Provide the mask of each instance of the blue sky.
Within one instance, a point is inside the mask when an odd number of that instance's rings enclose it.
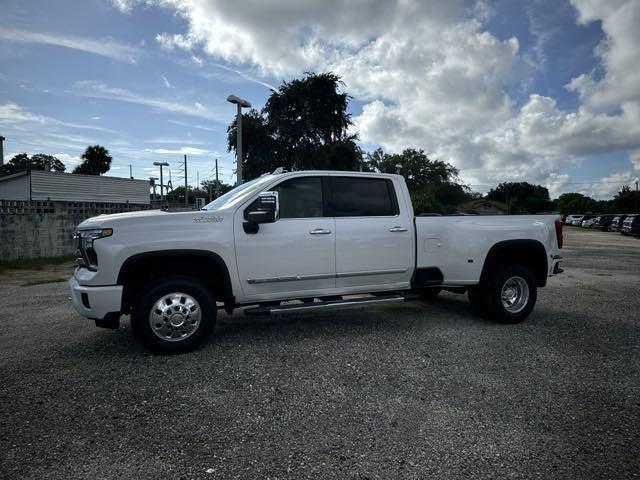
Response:
[[[87,144],[104,144],[114,157],[111,175],[127,176],[130,164],[137,179],[155,175],[153,160],[170,161],[174,183],[179,183],[179,164],[185,152],[189,159],[189,184],[211,177],[214,158],[219,158],[221,179],[232,182],[233,156],[226,151],[226,127],[233,117],[234,107],[224,100],[231,92],[262,108],[271,87],[309,71],[334,71],[342,76],[353,99],[350,108],[362,146],[367,150],[382,146],[391,152],[415,146],[459,167],[463,179],[481,192],[504,180],[525,180],[548,185],[553,195],[571,190],[606,198],[639,175],[640,143],[638,136],[640,85],[637,74],[624,65],[639,56],[635,34],[629,27],[639,17],[637,1],[613,1],[598,7],[585,0],[518,2],[392,2],[369,0],[357,5],[348,1],[308,2],[227,2],[212,0],[100,0],[41,2],[5,0],[0,26],[0,134],[5,136],[5,161],[18,152],[55,154],[72,169]]]

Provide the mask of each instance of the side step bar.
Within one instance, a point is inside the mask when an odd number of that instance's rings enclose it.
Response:
[[[309,303],[292,304],[265,306],[251,307],[244,310],[245,315],[263,315],[276,314],[295,311],[309,311],[345,307],[352,306],[402,302],[419,297],[417,295],[409,294],[401,295],[395,294],[393,295],[363,297],[331,301],[307,302]]]

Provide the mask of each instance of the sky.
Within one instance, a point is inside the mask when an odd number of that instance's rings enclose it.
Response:
[[[256,109],[262,108],[272,89],[307,72],[334,72],[340,75],[349,94],[353,128],[365,152],[381,147],[392,153],[415,147],[458,167],[462,180],[481,193],[504,181],[526,181],[547,186],[553,198],[569,190],[607,199],[640,175],[640,0],[538,0],[523,2],[508,0],[356,0],[80,0],[43,1],[4,0],[0,20],[0,135],[5,136],[5,162],[18,152],[54,154],[71,170],[88,144],[101,144],[114,156],[110,175],[128,176],[130,165],[135,179],[159,175],[153,161],[169,161],[174,187],[185,181],[180,165],[184,154],[188,155],[188,183],[212,178],[214,160],[218,158],[220,179],[233,183],[234,157],[226,148],[226,128],[235,115],[235,106],[225,102],[229,93],[248,99]]]

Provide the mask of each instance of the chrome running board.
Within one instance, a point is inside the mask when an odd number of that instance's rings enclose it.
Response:
[[[416,298],[417,295],[408,294],[404,295],[393,294],[395,295],[376,296],[329,301],[324,301],[279,305],[250,307],[244,310],[245,315],[263,315],[276,314],[297,311],[308,311],[328,309],[353,306],[377,304],[402,302]]]

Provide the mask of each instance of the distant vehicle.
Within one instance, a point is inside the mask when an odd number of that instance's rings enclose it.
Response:
[[[586,220],[588,220],[594,217],[593,215],[582,215],[580,219],[576,219],[572,221],[572,225],[577,226],[582,226],[582,222]]]
[[[592,226],[592,228],[601,230],[606,231],[609,226],[610,226],[612,222],[615,217],[615,215],[602,215],[598,217],[597,217],[595,222]]]
[[[621,229],[621,233],[625,235],[629,235],[640,236],[640,215],[629,215],[624,221]]]
[[[613,219],[609,227],[608,226],[608,231],[616,232],[621,230],[624,221],[627,217],[627,215],[618,215],[613,218]]]
[[[588,218],[583,220],[581,224],[582,227],[585,228],[592,228],[595,222],[597,221],[598,217],[594,217],[592,218]]]
[[[565,219],[564,223],[567,225],[574,225],[575,220],[576,221],[580,221],[580,223],[583,219],[584,215],[569,214]]]

